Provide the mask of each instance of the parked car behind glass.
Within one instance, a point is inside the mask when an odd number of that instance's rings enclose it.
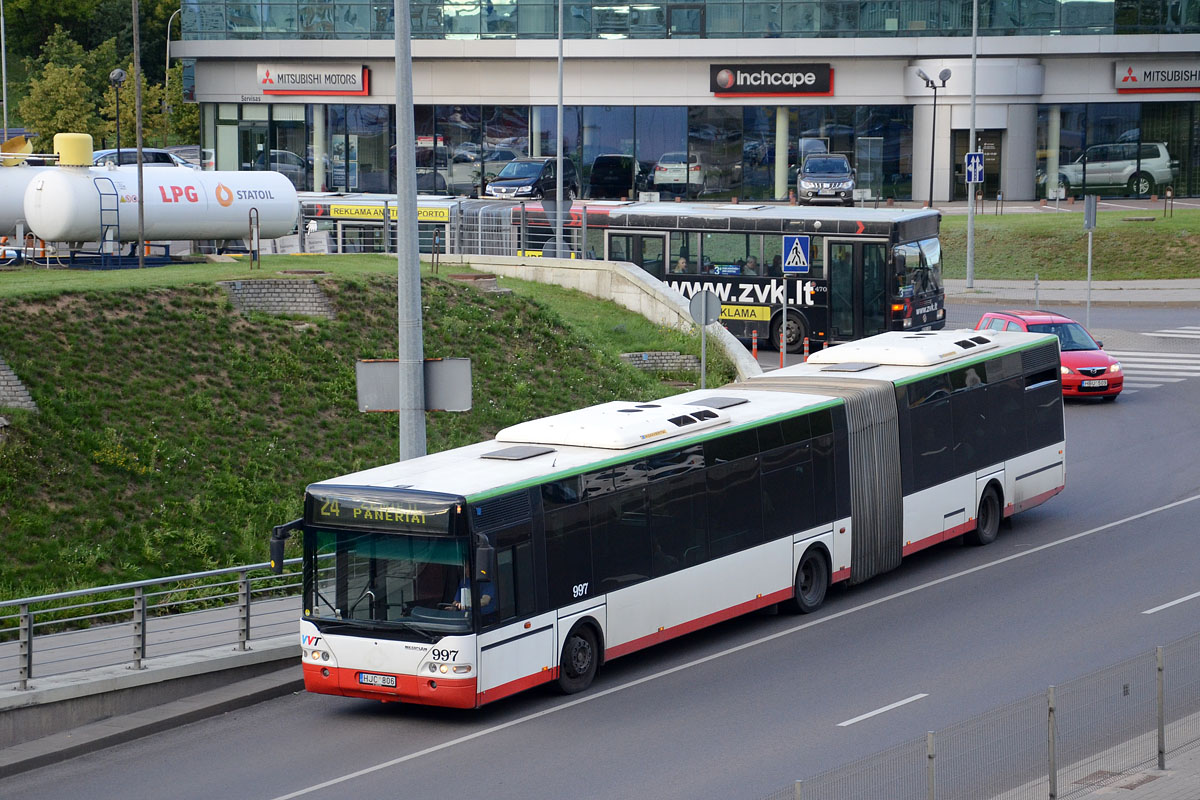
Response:
[[[1175,184],[1179,171],[1179,162],[1170,157],[1165,143],[1110,143],[1090,146],[1073,162],[1059,165],[1059,180],[1065,189],[1065,194],[1070,197],[1073,189],[1078,189],[1087,188],[1123,188],[1133,195],[1149,195],[1159,187]]]

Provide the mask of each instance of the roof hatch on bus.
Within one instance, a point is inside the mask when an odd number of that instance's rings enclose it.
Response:
[[[931,366],[994,349],[998,346],[992,338],[977,331],[941,330],[913,332],[891,331],[860,340],[848,342],[813,353],[807,363],[826,364],[868,363],[878,365],[905,366]]]
[[[576,446],[623,450],[671,438],[678,435],[720,426],[729,422],[728,414],[721,409],[667,402],[635,403],[617,401],[518,424],[501,430],[495,437],[498,442],[526,444]]]

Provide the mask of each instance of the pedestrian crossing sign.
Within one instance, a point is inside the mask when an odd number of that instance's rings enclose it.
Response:
[[[810,267],[810,237],[806,235],[796,235],[792,236],[783,236],[783,274],[808,274]]]

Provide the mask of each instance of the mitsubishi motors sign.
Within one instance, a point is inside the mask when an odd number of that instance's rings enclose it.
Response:
[[[1200,57],[1168,61],[1127,61],[1119,60],[1115,62],[1114,87],[1121,93],[1188,92],[1200,92]]]
[[[808,95],[829,96],[833,95],[833,71],[829,63],[821,64],[724,64],[710,65],[710,89],[714,95],[728,97],[751,96],[789,96]]]
[[[256,90],[265,95],[317,95],[364,96],[369,94],[368,69],[360,64],[324,64],[320,66],[279,63],[258,63],[256,72],[257,82]]]

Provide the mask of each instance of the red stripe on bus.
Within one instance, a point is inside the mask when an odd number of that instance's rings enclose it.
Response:
[[[642,637],[626,643],[609,647],[605,651],[606,659],[614,659],[651,646],[704,628],[712,625],[788,599],[793,598],[793,589],[789,588],[767,594],[731,607]]]
[[[850,568],[846,567],[833,572],[831,583],[836,583],[850,578],[851,572]]]
[[[316,664],[303,663],[304,688],[309,692],[394,702],[460,708],[475,708],[477,704],[477,682],[475,678],[463,679],[451,679],[440,676],[429,676],[400,675],[385,672],[371,673],[367,670],[321,666]],[[359,673],[381,674],[395,677],[397,686],[393,687],[370,686],[358,683]]]
[[[478,705],[482,705],[526,690],[552,681],[557,679],[559,672],[559,667],[553,667],[518,679],[480,693],[478,697]]]
[[[1065,487],[1063,484],[1053,489],[1028,499],[1022,503],[1016,510],[1019,511],[1024,511],[1042,504],[1062,491]]]

